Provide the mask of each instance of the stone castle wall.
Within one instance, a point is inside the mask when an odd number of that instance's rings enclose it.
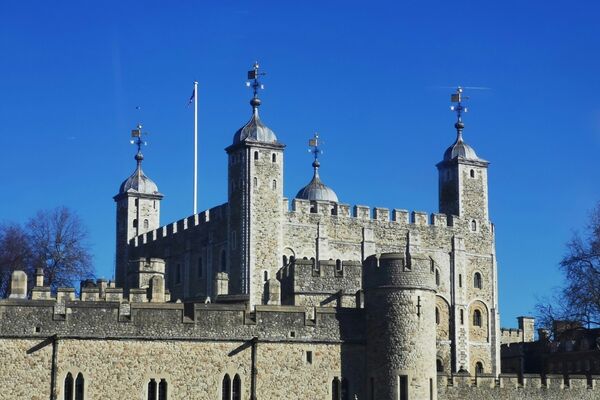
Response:
[[[498,378],[487,375],[478,376],[460,375],[452,376],[438,375],[438,400],[516,400],[561,400],[565,399],[592,400],[600,398],[600,376],[574,376],[565,378],[561,375],[550,375],[543,377],[536,375],[527,375],[520,377],[516,375],[502,375]]]
[[[214,296],[212,287],[215,275],[224,269],[228,273],[229,264],[227,260],[228,238],[227,220],[228,216],[228,208],[225,204],[180,220],[151,231],[137,237],[130,242],[130,259],[154,257],[163,258],[166,264],[165,280],[173,299],[194,299],[203,300],[208,296]]]

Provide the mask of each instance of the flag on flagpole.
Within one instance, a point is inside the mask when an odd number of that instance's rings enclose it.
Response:
[[[188,105],[192,104],[193,101],[195,97],[195,90],[193,90],[191,97],[190,97],[187,105],[190,106]]]

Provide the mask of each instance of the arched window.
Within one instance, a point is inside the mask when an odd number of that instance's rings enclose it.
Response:
[[[240,400],[242,399],[241,388],[241,382],[240,375],[236,374],[233,381],[232,400]]]
[[[254,188],[256,189],[258,185],[258,181],[257,177],[254,177],[253,180]]]
[[[481,311],[476,309],[473,314],[473,325],[476,326],[481,327],[482,325],[482,320]]]
[[[474,275],[474,287],[478,289],[482,289],[482,277],[480,273],[478,272],[477,271]]]
[[[148,219],[144,219],[144,224],[143,222],[144,228],[144,229],[148,229],[149,227],[149,223]]]
[[[157,390],[157,383],[155,379],[151,379],[148,384],[148,400],[156,400]]]
[[[159,384],[158,399],[159,400],[167,400],[167,383],[165,379],[161,379]]]
[[[275,190],[277,189],[277,182],[278,181],[274,180],[272,182],[272,189]]]
[[[254,153],[254,160],[258,160],[259,158],[259,153],[260,152],[256,151]]]
[[[340,400],[340,381],[338,377],[334,377],[334,378],[332,381],[332,400]]]
[[[228,374],[226,374],[223,379],[222,384],[222,400],[231,400],[231,380]]]
[[[336,262],[336,269],[337,271],[341,271],[342,269],[342,261],[339,259],[337,259]]]
[[[269,278],[269,274],[268,271],[264,270],[266,271],[263,271],[263,278],[264,282],[267,282]]]
[[[72,374],[70,372],[66,374],[64,385],[64,400],[72,400],[73,398],[73,389],[74,382]]]
[[[440,286],[440,273],[438,269],[436,269],[435,274],[435,280],[436,286]]]
[[[273,153],[272,156],[272,162],[275,163],[277,161],[277,157],[275,153]]]
[[[476,375],[483,374],[484,372],[484,370],[482,362],[476,362],[475,367],[475,371]]]
[[[227,264],[226,254],[225,250],[222,250],[221,253],[221,260],[220,258],[221,264],[221,272],[226,272]]]
[[[289,260],[290,264],[294,263],[295,261],[295,256],[291,255],[293,256],[290,256]]]
[[[470,172],[470,177],[473,178],[475,177],[475,173],[474,169],[471,169]]]
[[[283,266],[286,266],[288,264],[288,260],[286,255],[283,255]]]
[[[77,376],[75,383],[75,400],[84,400],[84,378],[83,376],[80,372]]]
[[[435,312],[435,320],[437,325],[439,325],[440,321],[440,314],[439,309],[440,308],[436,307]]]
[[[471,230],[475,232],[477,229],[477,222],[474,220],[472,220],[471,223]]]
[[[443,360],[437,359],[436,362],[436,368],[437,372],[444,372],[444,367],[442,361]]]
[[[346,378],[342,378],[341,383],[341,400],[350,400],[349,396],[349,392],[348,381]]]
[[[133,227],[136,228],[137,228],[138,224],[137,219],[134,219],[132,223]]]

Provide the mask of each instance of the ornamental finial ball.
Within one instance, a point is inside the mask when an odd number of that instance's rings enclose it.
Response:
[[[259,107],[261,105],[261,101],[260,99],[255,97],[250,100],[250,103],[253,108]]]
[[[456,129],[460,129],[460,130],[464,129],[465,126],[463,122],[461,121],[459,121],[454,124],[456,125],[454,125]]]

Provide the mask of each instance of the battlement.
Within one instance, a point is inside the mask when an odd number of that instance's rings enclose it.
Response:
[[[361,343],[364,339],[363,310],[349,308],[341,309],[314,307],[276,306],[258,306],[250,313],[245,305],[225,304],[167,303],[151,303],[137,299],[134,293],[129,301],[122,299],[122,291],[101,300],[93,291],[87,290],[83,300],[76,300],[72,290],[61,290],[56,298],[50,300],[2,299],[0,305],[3,311],[0,315],[0,337],[23,337],[60,335],[64,337],[131,338],[219,340],[227,339],[238,340],[256,336],[267,339],[278,340],[307,341],[312,340],[336,342],[347,340]]]
[[[555,389],[567,391],[571,391],[579,389],[592,389],[600,391],[600,375],[559,375],[555,374],[551,375],[525,374],[521,375],[515,374],[501,374],[497,377],[489,374],[481,374],[474,376],[468,374],[446,375],[441,372],[438,376],[438,389],[449,388],[459,389],[466,388],[481,388],[494,389],[500,391],[504,389],[531,389],[540,390],[540,393],[545,393],[549,389]],[[496,396],[490,396],[490,398],[500,398]]]
[[[380,257],[374,256],[370,256],[365,260],[364,277],[364,290],[380,288],[399,288],[435,290],[435,270],[430,258],[419,254],[383,253]]]
[[[317,304],[321,306],[349,307],[356,307],[359,302],[357,302],[357,292],[361,289],[362,275],[362,263],[358,261],[344,260],[317,260],[304,258],[292,260],[278,271],[277,276],[282,285],[282,303],[287,304]]]
[[[187,217],[140,235],[130,240],[130,245],[137,247],[159,240],[172,237],[177,234],[185,231],[189,229],[198,228],[202,227],[214,222],[221,222],[226,220],[228,211],[228,204],[226,203],[188,217]]]
[[[303,199],[292,199],[290,210],[289,201],[286,197],[283,201],[283,208],[285,212],[297,215],[313,215],[334,216],[338,218],[344,218],[374,222],[389,223],[396,223],[400,225],[428,226],[443,227],[452,227],[461,221],[458,216],[435,213],[430,214],[420,211],[409,212],[408,210],[400,209],[392,209],[377,207],[372,208],[362,205],[352,205],[341,203],[333,203],[326,201],[311,201]]]

